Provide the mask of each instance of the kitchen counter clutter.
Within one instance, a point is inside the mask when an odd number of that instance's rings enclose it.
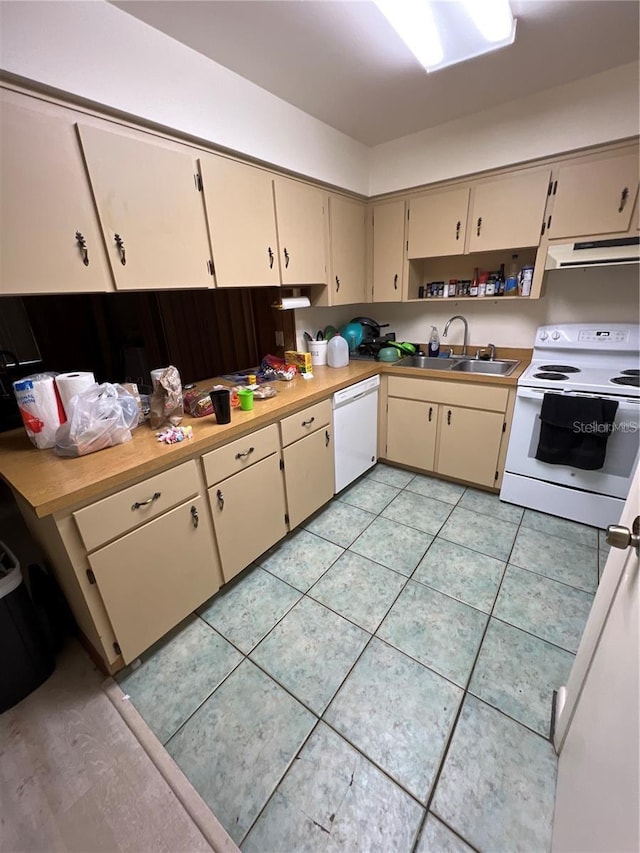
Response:
[[[381,374],[378,457],[496,489],[503,469],[516,382],[527,363],[525,359],[509,377],[424,370],[377,362],[353,361],[343,368],[316,367],[313,378],[276,382],[277,396],[256,401],[253,410],[234,409],[229,424],[216,424],[214,417],[183,419],[194,437],[169,446],[158,442],[155,431],[143,425],[134,430],[132,441],[82,457],[66,458],[33,447],[23,429],[0,435],[0,474],[11,487],[27,525],[48,556],[80,628],[101,667],[111,674],[136,658],[243,569],[332,498],[335,491],[331,395],[362,380]],[[485,449],[482,466],[461,467],[459,446],[473,447],[478,440]],[[423,414],[432,452],[428,458],[421,452],[405,455],[422,433]],[[207,391],[216,381],[210,379],[197,385]],[[498,356],[514,355],[514,351],[501,351]]]

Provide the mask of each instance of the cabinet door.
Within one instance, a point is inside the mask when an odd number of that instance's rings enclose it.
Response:
[[[373,302],[396,302],[401,301],[405,249],[404,244],[405,207],[404,200],[375,205],[373,209]]]
[[[389,461],[393,461],[427,471],[433,471],[434,467],[438,406],[433,403],[389,397],[387,412],[387,442],[386,457]]]
[[[2,92],[0,138],[0,292],[18,294],[106,291],[114,289],[97,217],[86,176],[76,132],[70,115],[62,111],[59,115],[30,108],[29,100],[13,93]]]
[[[278,286],[280,282],[277,254],[277,243],[272,178],[271,174],[263,170],[219,156],[205,155],[199,159],[216,276],[216,287]]]
[[[287,503],[290,529],[293,529],[332,498],[334,494],[334,466],[332,432],[331,427],[327,426],[306,437],[301,439],[283,450]]]
[[[503,414],[442,405],[440,412],[439,437],[435,471],[441,474],[487,486],[495,486],[498,455],[501,441],[504,418]]]
[[[551,223],[548,236],[554,239],[564,237],[597,235],[628,231],[638,190],[638,154],[623,156],[587,163],[563,166],[559,170]]]
[[[546,170],[497,179],[476,186],[470,223],[469,252],[475,252],[534,246],[539,245],[550,180],[550,172]]]
[[[366,255],[365,204],[338,196],[329,196],[330,220],[331,269],[330,284],[330,302],[334,305],[361,303],[366,301],[365,263]]]
[[[274,178],[274,187],[282,285],[327,284],[325,235],[325,195],[320,189],[284,178]]]
[[[197,164],[189,153],[138,138],[91,126],[77,125],[109,258],[118,290],[211,287],[214,282],[209,270],[210,254],[203,203],[197,184]]]
[[[220,571],[208,513],[202,497],[198,496],[97,551],[88,558],[125,663],[129,663],[212,595],[220,587]]]
[[[469,197],[469,187],[454,190],[410,199],[409,204],[408,239],[408,250],[407,255],[409,259],[463,254],[464,250]]]
[[[208,490],[224,580],[228,581],[286,534],[284,485],[279,453],[273,455],[232,476]]]

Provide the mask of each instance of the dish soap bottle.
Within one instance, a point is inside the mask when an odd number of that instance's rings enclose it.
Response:
[[[345,338],[339,335],[335,335],[329,339],[327,346],[327,362],[329,367],[338,368],[347,366],[349,362],[349,346]]]
[[[436,327],[432,325],[432,331],[429,339],[428,346],[428,353],[429,357],[437,358],[439,356],[440,348],[440,342],[438,332]]]

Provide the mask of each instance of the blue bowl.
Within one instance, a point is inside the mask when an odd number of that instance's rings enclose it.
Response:
[[[363,326],[359,323],[350,322],[341,328],[340,333],[347,341],[350,352],[354,352],[363,341],[364,333]]]

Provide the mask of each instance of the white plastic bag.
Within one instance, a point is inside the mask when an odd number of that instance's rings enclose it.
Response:
[[[55,440],[55,452],[61,456],[73,457],[80,456],[131,440],[131,429],[137,425],[139,412],[136,399],[119,384],[95,383],[69,400],[70,418],[57,429]]]

